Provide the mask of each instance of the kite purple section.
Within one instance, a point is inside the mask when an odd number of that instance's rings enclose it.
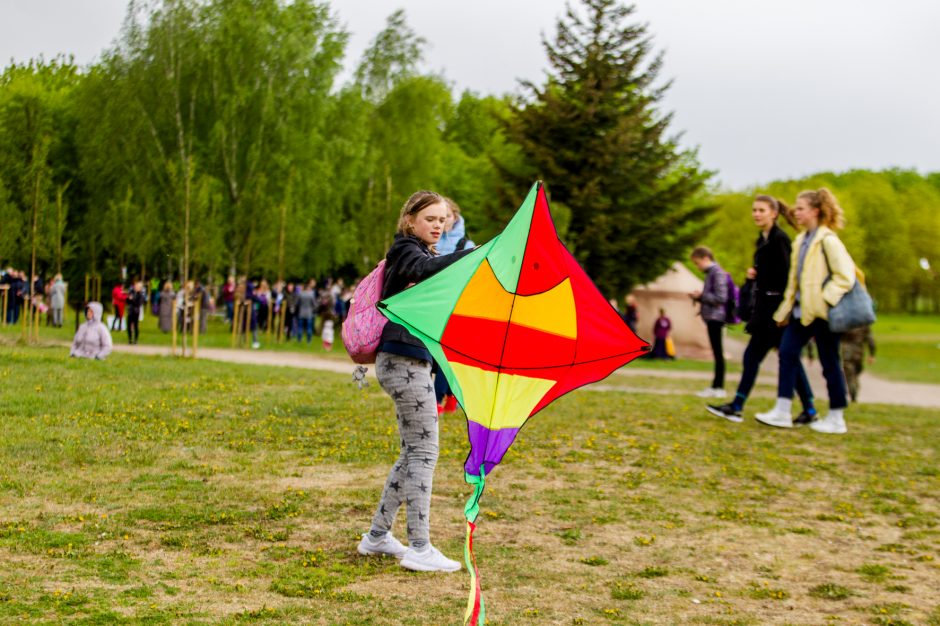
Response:
[[[487,474],[495,466],[500,463],[504,455],[513,442],[519,431],[519,428],[506,428],[493,431],[471,420],[468,420],[468,437],[471,444],[471,451],[465,463],[466,472],[472,474],[479,474],[479,469],[482,463]]]

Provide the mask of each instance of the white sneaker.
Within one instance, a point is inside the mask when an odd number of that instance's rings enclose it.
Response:
[[[398,559],[402,559],[408,549],[389,532],[380,539],[374,539],[368,532],[363,535],[356,551],[363,555],[385,555],[392,556]]]
[[[695,394],[701,398],[724,398],[726,394],[725,390],[720,388],[707,388]]]
[[[769,426],[784,428],[792,428],[793,424],[792,417],[789,413],[780,411],[775,407],[769,411],[755,414],[757,421]]]
[[[837,417],[830,415],[828,415],[822,419],[813,422],[809,425],[811,429],[817,432],[831,434],[843,434],[847,433],[847,427],[844,420],[844,417]]]
[[[259,349],[261,346],[262,345],[258,342],[253,342],[251,346],[253,350],[254,349]]]
[[[444,556],[439,550],[429,544],[423,551],[419,551],[414,548],[409,547],[401,561],[401,566],[414,571],[434,572],[433,571],[455,572],[461,570],[461,564]]]

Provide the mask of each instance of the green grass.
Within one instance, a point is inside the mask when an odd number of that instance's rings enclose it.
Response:
[[[940,384],[940,317],[924,315],[913,316],[909,315],[882,314],[873,328],[873,333],[876,343],[876,361],[869,369],[873,374],[891,380],[926,383]]]
[[[359,557],[354,548],[371,517],[385,475],[398,453],[392,404],[375,384],[360,393],[344,374],[117,354],[103,362],[70,361],[61,347],[31,348],[0,345],[0,564],[0,623],[74,624],[459,624],[465,607],[468,577],[464,574],[424,575],[404,571],[392,561]],[[852,410],[849,435],[829,438],[805,429],[782,431],[710,418],[689,396],[580,391],[566,396],[532,419],[501,465],[488,479],[475,544],[491,624],[811,624],[836,615],[841,623],[936,623],[935,582],[940,574],[940,474],[937,470],[940,411],[869,405]],[[461,469],[467,451],[465,422],[460,414],[441,420],[441,458],[435,478],[431,537],[446,554],[456,557],[463,551],[463,505],[469,493]]]

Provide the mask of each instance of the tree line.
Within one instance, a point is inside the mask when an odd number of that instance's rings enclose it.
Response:
[[[709,190],[710,177],[693,152],[681,148],[661,99],[670,84],[658,78],[663,60],[645,26],[634,22],[633,9],[617,0],[583,0],[558,19],[554,36],[543,41],[550,71],[539,82],[523,81],[518,96],[453,92],[445,77],[421,70],[426,43],[399,11],[390,15],[346,82],[339,82],[348,36],[328,2],[310,0],[130,0],[121,34],[94,65],[80,68],[64,57],[9,65],[0,76],[0,263],[45,275],[60,271],[75,285],[89,272],[111,283],[122,275],[184,279],[196,275],[216,281],[230,273],[281,279],[363,275],[390,246],[400,206],[412,191],[430,187],[460,204],[472,238],[482,242],[499,232],[535,180],[545,180],[560,235],[604,292],[615,297],[657,276],[698,242],[708,242],[732,258],[745,257],[752,241],[734,229],[744,197]],[[884,227],[864,236],[872,222],[860,218],[849,235],[864,243],[863,259],[892,259],[895,250],[936,250],[936,225],[912,229],[901,209],[893,210],[897,225],[885,242]],[[904,285],[871,272],[886,306],[906,307],[934,284],[914,272]],[[936,181],[900,172],[870,175],[910,179],[903,198],[890,195],[882,183],[869,182],[881,201],[912,200],[929,207],[937,192]],[[848,212],[874,213],[878,201],[841,195]],[[796,183],[773,183],[784,197]],[[851,174],[830,177],[852,187]],[[924,245],[908,246],[910,236]]]

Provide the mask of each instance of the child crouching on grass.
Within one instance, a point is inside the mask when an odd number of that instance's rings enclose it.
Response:
[[[74,338],[70,353],[72,357],[102,360],[111,353],[113,345],[109,330],[102,321],[103,307],[100,302],[90,302],[86,307],[86,322],[80,326]]]

